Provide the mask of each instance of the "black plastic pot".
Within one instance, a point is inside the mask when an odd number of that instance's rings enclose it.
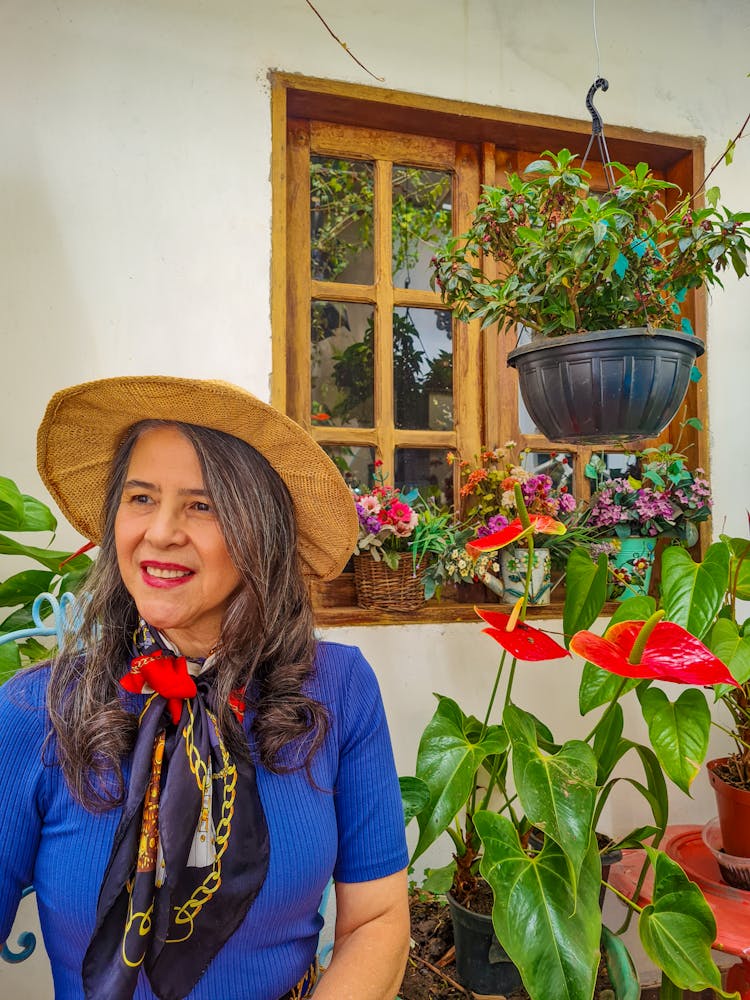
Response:
[[[601,443],[656,437],[677,413],[687,391],[694,360],[706,350],[701,341],[691,335],[664,329],[634,328],[602,331],[535,340],[510,352],[507,363],[518,370],[520,392],[531,417],[541,432],[550,440],[577,443]]]
[[[457,978],[461,985],[475,993],[488,995],[508,993],[522,984],[520,973],[500,944],[494,932],[491,916],[470,911],[460,904],[448,892],[447,897],[453,924]]]

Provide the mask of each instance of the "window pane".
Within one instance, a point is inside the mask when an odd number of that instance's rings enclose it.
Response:
[[[326,453],[330,456],[341,472],[347,484],[353,489],[368,491],[373,483],[373,476],[375,469],[375,452],[373,448],[365,447],[323,446]]]
[[[447,464],[445,450],[437,449],[402,448],[396,450],[394,481],[397,488],[407,491],[417,488],[424,499],[433,498],[441,506],[452,504],[454,499],[452,467]]]
[[[437,247],[452,230],[452,183],[450,173],[394,164],[393,173],[392,241],[393,279],[395,286],[418,289],[428,289],[430,274],[429,262]]]
[[[450,311],[405,307],[398,307],[393,312],[393,346],[395,425],[401,429],[453,430],[453,365],[451,315]]]
[[[544,474],[551,478],[555,490],[565,487],[568,492],[573,493],[574,458],[571,454],[559,453],[527,452],[523,458],[523,468],[535,475]]]
[[[331,426],[372,427],[374,422],[373,399],[373,308],[370,304],[317,301],[312,303],[311,320],[311,379],[312,421],[315,426]]]
[[[311,257],[312,277],[319,280],[371,284],[373,280],[373,163],[312,156],[310,162]]]

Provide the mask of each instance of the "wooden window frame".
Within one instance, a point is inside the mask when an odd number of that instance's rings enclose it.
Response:
[[[401,136],[414,137],[418,148],[425,149],[423,167],[457,170],[461,197],[454,200],[455,228],[464,230],[482,184],[501,184],[508,171],[521,170],[545,149],[584,149],[591,128],[586,122],[281,73],[271,73],[272,144],[272,403],[310,431],[321,443],[372,446],[379,442],[386,451],[398,446],[458,447],[466,458],[512,439],[532,451],[565,452],[574,455],[574,493],[585,496],[584,465],[593,448],[548,441],[540,435],[521,435],[518,428],[517,375],[502,359],[511,346],[494,327],[481,331],[477,321],[456,324],[454,368],[455,428],[449,432],[401,431],[391,425],[374,432],[365,428],[312,428],[310,418],[309,343],[309,301],[316,297],[372,303],[380,314],[389,315],[395,304],[440,308],[440,296],[428,291],[394,289],[389,281],[375,281],[370,287],[312,281],[309,267],[289,266],[290,259],[310,260],[308,161],[311,154],[378,159],[375,182],[382,192],[389,191],[387,171],[394,161],[413,162],[414,143],[402,149]],[[704,140],[607,125],[607,138],[612,159],[630,163],[646,160],[658,174],[687,191],[698,189],[704,173]],[[344,573],[338,580],[314,588],[317,621],[323,626],[476,620],[471,606],[433,600],[416,612],[400,615],[357,608],[352,575]],[[375,229],[383,238],[375,241],[375,277],[390,271],[390,205],[376,198]],[[707,432],[686,427],[681,442],[690,448],[691,463],[709,471]],[[691,383],[682,412],[707,424],[706,378]],[[684,310],[698,333],[706,332],[706,296],[702,291],[690,295]],[[376,383],[375,413],[392,413],[392,384]],[[390,365],[388,341],[376,337],[376,365]],[[559,617],[561,604],[531,609],[532,616]],[[606,187],[600,162],[587,163],[595,181]],[[710,523],[700,525],[700,550],[710,542]],[[675,442],[679,419],[658,440]],[[705,376],[706,355],[696,363]],[[467,378],[468,372],[481,372],[481,378]],[[670,190],[666,204],[677,198]]]

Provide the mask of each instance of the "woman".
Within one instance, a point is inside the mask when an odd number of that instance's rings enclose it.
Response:
[[[403,816],[385,719],[375,677],[357,649],[315,641],[306,576],[330,579],[341,570],[354,546],[357,528],[351,496],[332,462],[298,425],[244,391],[228,384],[151,376],[102,380],[60,391],[51,400],[38,434],[39,473],[65,516],[101,549],[82,599],[83,626],[50,666],[22,673],[0,689],[0,941],[9,933],[23,886],[34,881],[57,997],[273,1000],[315,995],[316,1000],[390,1000],[398,990],[409,941]],[[316,987],[320,898],[331,875],[335,879],[337,912],[333,959]]]

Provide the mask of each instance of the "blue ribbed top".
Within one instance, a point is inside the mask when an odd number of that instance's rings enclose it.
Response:
[[[320,642],[313,675],[305,689],[329,708],[332,726],[313,764],[314,788],[303,770],[279,776],[257,766],[258,785],[270,832],[271,851],[268,877],[244,922],[211,963],[189,997],[193,1000],[275,1000],[295,984],[313,959],[322,922],[317,909],[330,876],[341,882],[360,882],[390,875],[405,867],[408,860],[400,795],[384,710],[375,674],[357,648]],[[121,810],[93,815],[73,801],[58,767],[42,763],[42,745],[50,724],[44,706],[48,669],[20,673],[0,690],[0,942],[8,937],[24,885],[34,882],[46,949],[51,962],[56,1000],[83,999],[81,966],[93,927],[98,893]],[[139,1000],[155,997],[142,973],[135,996]],[[140,710],[143,699],[133,695],[133,709]]]

